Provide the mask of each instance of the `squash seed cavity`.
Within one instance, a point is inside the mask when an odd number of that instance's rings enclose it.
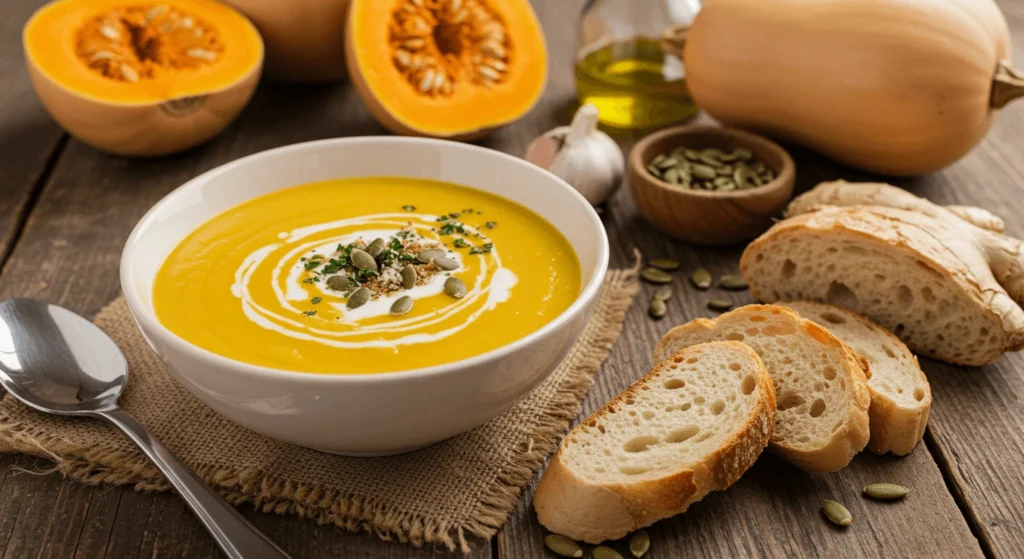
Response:
[[[142,6],[116,7],[87,20],[77,32],[75,48],[77,57],[93,71],[111,80],[128,83],[138,83],[167,74],[199,69],[217,62],[224,50],[224,45],[214,27],[186,12],[166,5]]]
[[[423,95],[433,97],[449,97],[460,87],[470,85],[478,87],[491,88],[507,79],[512,47],[505,25],[499,16],[479,0],[403,0],[398,3],[390,22],[389,46],[392,50],[392,63],[414,90]]]

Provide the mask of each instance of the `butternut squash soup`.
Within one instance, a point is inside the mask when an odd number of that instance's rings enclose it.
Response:
[[[580,293],[581,273],[577,256],[567,240],[547,221],[522,206],[498,196],[459,185],[422,179],[371,177],[311,183],[270,193],[220,214],[194,231],[173,250],[157,274],[152,299],[159,322],[186,341],[222,356],[257,365],[303,372],[362,374],[414,369],[457,361],[501,347],[540,328],[568,308]]]

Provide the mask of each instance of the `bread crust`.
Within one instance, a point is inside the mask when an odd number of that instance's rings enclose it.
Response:
[[[728,341],[703,344],[684,349],[662,361],[647,374],[582,422],[592,424],[609,415],[628,398],[635,397],[643,385],[654,380],[680,356],[684,358],[691,353],[719,346],[743,353],[754,365],[757,398],[751,411],[746,418],[719,447],[694,464],[657,478],[612,484],[592,482],[577,474],[562,459],[563,448],[578,426],[563,440],[540,480],[533,503],[539,520],[548,530],[576,540],[594,544],[623,537],[636,530],[680,513],[712,491],[725,489],[737,480],[757,459],[768,443],[774,423],[776,406],[774,388],[763,363],[754,351],[739,342]]]
[[[1024,312],[996,280],[986,258],[960,229],[923,214],[905,210],[872,206],[854,206],[841,208],[833,207],[795,216],[778,223],[749,245],[741,258],[740,269],[749,284],[751,293],[758,300],[769,303],[778,301],[770,288],[752,269],[759,253],[772,250],[771,246],[808,233],[827,235],[838,241],[849,238],[877,245],[912,262],[916,262],[949,281],[949,285],[974,305],[979,315],[986,315],[995,323],[1001,325],[999,346],[975,357],[959,355],[950,344],[933,350],[915,345],[908,337],[901,338],[915,352],[948,362],[963,365],[981,365],[998,359],[1003,352],[1024,349]]]
[[[899,404],[882,391],[876,389],[869,380],[867,386],[871,396],[871,402],[869,410],[870,436],[867,448],[878,455],[890,452],[902,456],[910,453],[922,439],[929,419],[931,400],[930,386],[920,366],[917,358],[902,341],[886,329],[861,315],[847,309],[823,303],[803,302],[781,304],[800,313],[802,307],[814,309],[820,313],[833,312],[862,325],[883,337],[898,351],[903,353],[911,360],[915,375],[924,388],[924,395],[917,405],[908,407]],[[810,320],[814,320],[811,316],[803,316]],[[824,328],[828,329],[827,325],[821,324]]]
[[[868,410],[870,405],[870,395],[866,383],[871,371],[867,364],[841,341],[825,329],[812,322],[801,317],[790,309],[775,305],[747,305],[725,314],[715,320],[697,319],[668,331],[655,348],[655,360],[676,348],[686,339],[698,332],[714,331],[718,320],[728,316],[734,317],[738,314],[758,313],[786,315],[807,334],[829,347],[835,349],[840,357],[840,369],[844,378],[849,379],[845,387],[847,406],[841,427],[832,433],[832,437],[818,448],[807,450],[781,438],[778,432],[773,433],[770,448],[788,462],[808,471],[823,472],[837,471],[844,467],[867,445],[870,435]]]

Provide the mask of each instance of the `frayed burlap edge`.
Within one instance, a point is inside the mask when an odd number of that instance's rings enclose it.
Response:
[[[221,465],[199,465],[194,468],[199,477],[216,488],[232,504],[249,503],[262,512],[295,515],[325,525],[331,524],[355,532],[363,531],[385,540],[396,540],[419,547],[428,544],[438,544],[450,550],[471,551],[468,537],[490,540],[506,520],[516,505],[523,487],[541,466],[579,412],[582,399],[621,331],[624,316],[639,288],[636,279],[639,268],[639,256],[637,252],[637,266],[632,269],[609,271],[604,289],[616,291],[605,303],[608,309],[608,325],[593,341],[595,350],[581,361],[559,386],[548,410],[538,417],[530,440],[485,492],[469,521],[460,525],[451,525],[411,513],[368,503],[364,497],[297,483],[256,469],[226,469]],[[15,426],[7,413],[0,413],[0,452],[30,454],[55,461],[54,470],[85,484],[131,485],[138,491],[163,491],[171,488],[157,468],[139,453],[101,451],[41,432],[35,432]]]

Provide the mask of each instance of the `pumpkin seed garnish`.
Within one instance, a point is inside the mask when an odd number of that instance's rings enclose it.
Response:
[[[353,265],[358,269],[367,269],[378,273],[378,267],[374,257],[364,250],[357,248],[352,248],[350,255],[350,259]]]
[[[359,308],[368,302],[371,295],[370,290],[364,287],[358,287],[349,297],[346,306],[349,310]]]
[[[637,558],[640,558],[648,552],[650,548],[650,538],[648,534],[645,530],[641,530],[634,533],[631,537],[629,543],[629,548],[632,555]]]
[[[707,302],[707,307],[712,310],[719,311],[726,311],[732,308],[733,304],[732,302],[726,300],[716,299],[712,299]]]
[[[665,258],[659,258],[648,261],[649,266],[662,270],[667,271],[674,271],[680,268],[680,264],[676,261]]]
[[[822,509],[823,513],[829,521],[838,526],[844,527],[852,524],[852,516],[846,507],[836,501],[825,499]]]
[[[740,275],[725,275],[720,278],[720,283],[721,287],[731,290],[743,290],[748,288],[748,285],[745,279]]]
[[[551,534],[545,537],[545,544],[547,548],[556,554],[562,557],[575,558],[579,558],[583,556],[583,551],[579,544],[572,540],[563,536],[555,534]]]
[[[607,546],[599,546],[593,549],[592,554],[594,559],[623,559],[622,555],[612,548]]]
[[[409,312],[413,305],[413,299],[409,296],[403,296],[396,300],[392,305],[389,312],[393,315],[403,315]]]
[[[445,292],[452,297],[459,299],[463,298],[467,292],[466,286],[462,280],[456,277],[450,277],[445,281],[444,286]]]
[[[402,284],[404,289],[411,289],[416,286],[417,276],[415,269],[412,265],[406,265],[401,269],[400,274],[402,278]]]
[[[901,499],[909,493],[909,489],[900,485],[888,483],[874,483],[864,487],[863,492],[866,495],[875,499],[884,500],[896,500]]]
[[[713,284],[713,278],[710,272],[704,268],[700,268],[692,273],[690,277],[691,283],[697,288],[702,290],[707,289]]]
[[[430,263],[434,258],[443,257],[447,254],[444,250],[436,249],[429,249],[418,252],[416,256],[417,260],[425,264]]]
[[[459,263],[454,259],[442,256],[434,258],[431,263],[442,270],[449,271],[454,270],[459,268]]]
[[[656,319],[661,319],[667,314],[667,306],[665,300],[660,298],[656,295],[654,295],[649,304],[648,312],[650,316]]]
[[[336,275],[329,277],[326,281],[327,288],[338,291],[343,291],[347,289],[350,285],[348,278],[346,276]]]
[[[646,281],[656,284],[667,284],[672,282],[672,276],[668,273],[659,269],[651,267],[647,267],[641,271],[641,277]]]
[[[382,253],[385,248],[385,241],[381,238],[377,238],[368,245],[365,250],[371,257],[375,259]]]

